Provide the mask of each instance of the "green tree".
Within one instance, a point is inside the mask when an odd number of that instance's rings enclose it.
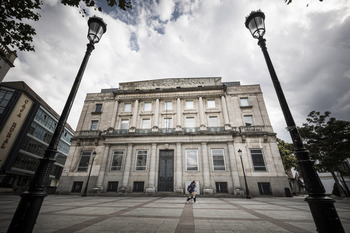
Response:
[[[341,166],[346,159],[350,157],[350,122],[342,120],[338,120],[330,116],[331,112],[327,111],[323,114],[316,111],[311,111],[306,119],[308,123],[304,123],[302,127],[299,128],[299,132],[303,139],[306,147],[309,150],[311,158],[316,161],[315,166],[318,171],[331,173],[340,191],[341,189],[341,195],[345,196],[335,172],[342,172]]]
[[[297,164],[296,162],[297,160],[293,153],[293,144],[289,143],[286,142],[281,139],[277,138],[277,143],[282,160],[285,172],[288,173],[293,167],[296,168],[297,168]]]
[[[32,44],[34,35],[36,35],[35,29],[29,24],[26,22],[34,21],[38,21],[40,17],[38,11],[41,7],[43,3],[41,0],[0,0],[0,44],[14,48],[17,48],[22,51],[35,51],[34,47]],[[102,11],[101,7],[97,7],[94,0],[61,0],[62,4],[74,7],[79,7],[81,2],[84,3],[88,7],[92,7],[100,11]],[[131,0],[102,0],[107,2],[109,7],[118,7],[124,11],[129,8],[132,8]],[[85,11],[83,7],[80,12],[84,17]]]

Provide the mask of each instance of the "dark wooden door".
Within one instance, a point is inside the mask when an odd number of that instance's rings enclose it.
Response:
[[[172,150],[160,150],[159,160],[159,164],[158,185],[158,191],[173,191],[174,179],[174,151]]]

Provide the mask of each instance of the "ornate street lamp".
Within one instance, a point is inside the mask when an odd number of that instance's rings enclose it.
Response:
[[[305,182],[306,189],[310,195],[304,199],[309,205],[316,227],[318,232],[345,232],[334,205],[334,200],[325,195],[325,190],[317,173],[314,166],[314,161],[310,160],[309,153],[305,148],[289,108],[280,84],[266,48],[266,41],[263,37],[265,33],[265,14],[259,10],[252,13],[246,18],[245,25],[250,31],[254,38],[258,39],[258,44],[261,48],[265,58],[272,81],[287,125],[287,128],[290,133],[294,145],[295,155],[303,177]]]
[[[45,189],[49,181],[49,177],[55,160],[55,156],[57,153],[57,147],[67,120],[71,107],[73,103],[89,58],[91,53],[94,48],[94,44],[99,42],[102,36],[106,31],[106,25],[101,18],[95,16],[88,19],[89,28],[88,33],[89,44],[87,44],[87,49],[81,65],[69,95],[54,133],[49,145],[42,159],[40,159],[40,163],[36,171],[29,187],[28,191],[21,194],[21,199],[8,229],[8,233],[16,233],[14,232],[28,233],[32,232],[42,205],[44,199],[47,195]]]
[[[251,199],[250,193],[248,187],[247,183],[246,178],[244,167],[242,157],[242,152],[240,148],[238,151],[238,153],[240,157],[243,171],[244,178],[246,190],[246,199]]]
[[[88,176],[86,185],[84,191],[81,196],[83,197],[87,196],[87,193],[88,185],[90,177],[93,164],[94,160],[96,156],[96,153],[95,150],[92,154],[92,160],[89,173]]]

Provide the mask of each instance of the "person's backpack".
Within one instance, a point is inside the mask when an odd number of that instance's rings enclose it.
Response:
[[[187,191],[190,192],[191,190],[191,186],[190,184],[187,188]]]

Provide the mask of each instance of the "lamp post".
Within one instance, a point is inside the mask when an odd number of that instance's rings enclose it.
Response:
[[[57,148],[61,135],[66,124],[67,119],[81,80],[91,53],[94,48],[94,44],[99,42],[102,36],[106,31],[106,25],[101,18],[95,16],[88,19],[88,24],[89,28],[87,37],[91,43],[87,44],[87,49],[81,65],[61,115],[48,148],[46,150],[44,155],[41,159],[38,167],[30,184],[28,191],[21,194],[21,199],[8,229],[8,233],[16,233],[14,232],[28,233],[32,232],[42,205],[44,199],[47,195],[45,188],[49,182],[49,178],[55,159],[54,159],[57,152]]]
[[[247,183],[246,178],[244,167],[242,157],[242,152],[240,148],[238,151],[238,153],[240,157],[243,171],[244,178],[246,190],[246,199],[251,199],[250,193],[248,187]]]
[[[258,40],[258,44],[261,48],[264,55],[271,78],[284,116],[287,126],[287,128],[291,136],[294,145],[295,155],[303,177],[305,182],[306,189],[309,195],[305,200],[309,206],[318,232],[345,232],[334,205],[334,200],[325,195],[325,190],[317,173],[314,166],[314,162],[309,158],[309,153],[305,148],[289,108],[280,84],[266,48],[266,41],[263,37],[265,33],[265,14],[259,10],[252,13],[246,18],[245,25],[250,31],[253,37]]]
[[[94,160],[96,156],[96,153],[95,150],[92,154],[92,160],[89,173],[88,176],[86,185],[84,191],[81,196],[83,197],[87,196],[87,193],[88,185],[90,177],[93,164]]]

